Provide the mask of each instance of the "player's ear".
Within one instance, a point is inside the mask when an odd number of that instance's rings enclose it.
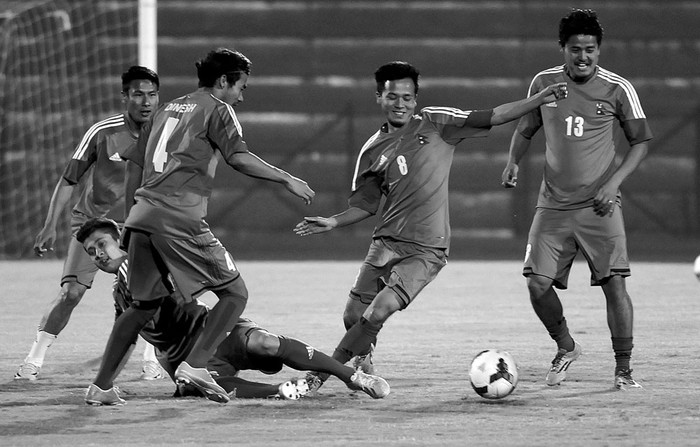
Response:
[[[224,74],[219,77],[217,83],[218,81],[218,88],[223,89],[225,89],[226,88],[228,83],[227,76]]]
[[[126,91],[122,90],[121,93],[121,102],[125,105],[128,99],[128,90]]]

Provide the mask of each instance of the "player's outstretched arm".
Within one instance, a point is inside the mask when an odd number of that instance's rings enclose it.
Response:
[[[315,196],[315,192],[308,186],[307,182],[291,175],[285,171],[266,162],[256,155],[250,152],[238,152],[232,156],[228,163],[236,170],[248,176],[284,184],[287,189],[293,194],[303,199],[306,204],[310,204]]]
[[[567,91],[566,82],[552,84],[539,92],[525,99],[500,105],[494,108],[493,110],[490,125],[500,125],[517,119],[542,105],[567,98]]]
[[[295,233],[300,236],[306,236],[330,231],[335,228],[350,225],[365,219],[373,214],[358,207],[351,207],[341,213],[335,215],[327,218],[318,216],[314,217],[305,217],[303,221],[297,224],[294,229]]]
[[[56,226],[61,213],[70,201],[75,185],[69,184],[63,177],[57,184],[52,196],[44,225],[35,238],[34,249],[35,254],[40,257],[46,252],[54,249],[54,245],[56,238]]]

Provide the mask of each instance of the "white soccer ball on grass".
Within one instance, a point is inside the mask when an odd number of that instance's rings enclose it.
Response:
[[[500,350],[489,349],[482,351],[476,355],[471,364],[469,374],[470,381],[473,388],[479,396],[489,399],[501,399],[511,394],[516,387],[518,382],[518,372],[516,363],[514,359],[508,352]]]
[[[695,259],[694,264],[694,272],[699,281],[700,279],[700,256],[699,256]]]

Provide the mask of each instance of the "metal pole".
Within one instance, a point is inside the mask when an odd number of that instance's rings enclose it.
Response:
[[[139,65],[147,67],[157,72],[157,0],[138,0],[138,55]]]

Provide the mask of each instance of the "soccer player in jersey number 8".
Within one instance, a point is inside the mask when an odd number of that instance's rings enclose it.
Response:
[[[511,141],[509,159],[502,176],[503,186],[514,187],[517,179],[518,164],[530,145],[531,138],[543,126],[545,130],[546,143],[544,176],[528,238],[523,273],[526,277],[531,302],[535,312],[557,345],[558,350],[545,379],[547,385],[558,385],[565,379],[569,365],[581,355],[581,346],[573,340],[563,313],[562,304],[553,287],[566,290],[569,273],[576,254],[582,252],[589,265],[592,285],[602,287],[607,303],[607,317],[615,358],[614,387],[618,389],[642,388],[631,376],[630,361],[633,344],[633,308],[624,280],[630,274],[621,204],[620,185],[637,167],[646,155],[652,135],[635,89],[626,79],[598,65],[603,30],[594,11],[574,9],[559,23],[559,41],[566,63],[542,71],[535,76],[530,85],[529,95],[533,95],[555,83],[568,82],[569,94],[565,101],[541,107],[520,119]],[[631,146],[621,163],[617,165],[613,127],[617,121]]]
[[[113,386],[113,377],[132,340],[157,311],[169,294],[165,285],[170,275],[187,300],[209,289],[217,295],[218,301],[209,313],[207,324],[188,355],[175,372],[176,380],[197,387],[212,400],[223,403],[229,400],[227,392],[213,380],[205,366],[220,343],[235,325],[247,302],[248,292],[232,257],[210,230],[205,218],[218,160],[217,154],[234,169],[248,176],[279,183],[308,204],[315,194],[307,183],[264,161],[249,151],[233,106],[242,102],[251,69],[251,61],[241,53],[222,48],[210,52],[196,63],[199,86],[197,90],[162,105],[145,127],[136,146],[121,156],[127,160],[126,205],[129,209],[122,244],[128,248],[128,286],[135,302],[116,320],[105,350],[100,369],[93,384],[106,392]]]
[[[383,195],[385,202],[379,221],[374,231],[370,248],[350,293],[343,317],[347,331],[332,356],[343,364],[356,356],[355,365],[370,371],[369,359],[379,331],[392,314],[407,307],[446,264],[450,240],[450,230],[448,214],[448,178],[455,147],[462,139],[487,136],[491,127],[512,121],[540,106],[566,97],[566,82],[554,84],[526,99],[501,105],[489,110],[462,110],[450,107],[427,107],[415,114],[419,84],[419,71],[408,62],[394,61],[380,67],[375,73],[377,101],[387,121],[361,148],[355,167],[348,209],[330,217],[307,217],[295,226],[295,233],[304,236],[321,233],[358,222],[377,213]],[[314,391],[327,378],[326,374],[311,374],[306,377]]]

